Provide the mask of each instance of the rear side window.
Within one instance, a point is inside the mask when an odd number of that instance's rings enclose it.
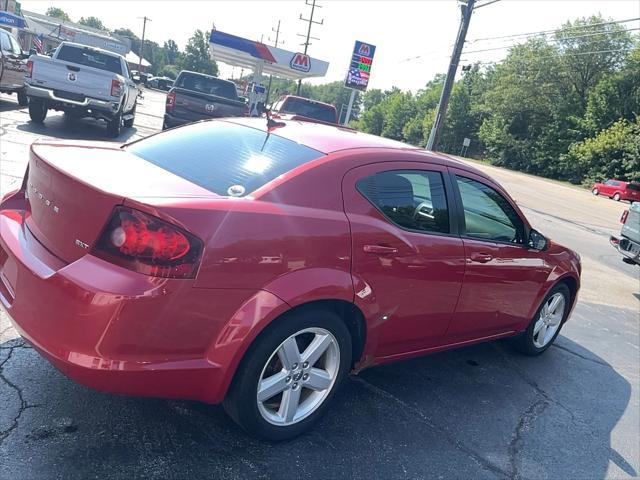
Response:
[[[230,99],[237,99],[237,92],[234,84],[212,77],[203,76],[189,73],[181,73],[174,86],[201,93],[219,96]]]
[[[357,182],[357,189],[392,222],[405,229],[435,233],[449,233],[449,220],[446,197],[442,176],[439,172],[416,170],[398,170],[382,172],[362,179]]]
[[[604,183],[607,185],[612,186],[619,186],[620,184],[620,182],[613,180],[608,180]]]
[[[143,139],[126,147],[127,151],[218,195],[239,197],[247,195],[279,176],[305,163],[323,156],[323,153],[287,139],[252,128],[227,122],[214,121],[192,124]]]
[[[292,98],[288,98],[279,111],[282,113],[295,114],[330,123],[336,123],[336,114],[334,108],[324,105],[305,101],[300,99]]]
[[[122,75],[123,74],[119,57],[114,56],[91,49],[82,48],[66,45],[58,51],[57,59],[99,69]]]
[[[466,236],[481,239],[500,242],[517,243],[523,243],[524,235],[524,226],[522,221],[511,205],[502,195],[492,188],[484,184],[468,178],[456,176],[457,183],[462,201],[464,213]]]
[[[627,183],[627,189],[629,190],[640,191],[640,184],[633,183],[629,183],[628,185]]]

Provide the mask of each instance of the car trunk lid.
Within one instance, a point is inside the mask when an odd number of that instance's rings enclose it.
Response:
[[[131,197],[143,202],[145,198],[192,197],[220,198],[217,195],[119,148],[94,146],[87,147],[46,144],[33,144],[31,151],[27,183],[30,211],[26,224],[35,237],[50,251],[64,261],[70,263],[85,255],[97,239],[116,206],[124,203],[125,199]]]

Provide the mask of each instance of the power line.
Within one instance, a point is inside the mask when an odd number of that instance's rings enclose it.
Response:
[[[625,19],[586,25],[563,27],[556,29],[533,32],[515,34],[503,35],[504,36],[486,37],[469,40],[466,42],[473,43],[483,41],[507,38],[521,37],[526,36],[534,36],[544,34],[559,32],[564,30],[579,29],[591,28],[591,27],[615,24],[627,23],[630,22],[640,20],[640,17],[636,17],[638,18]]]
[[[631,51],[635,50],[635,46],[631,48],[621,49],[604,50],[594,51],[575,53],[573,54],[565,53],[559,54],[563,57],[570,56],[580,56],[594,54],[610,53],[619,52]],[[467,59],[463,59],[462,62],[469,62],[473,64],[486,65],[495,65],[503,63],[506,59],[498,61],[473,62]],[[534,60],[553,58],[557,58],[559,55],[552,55],[548,56],[536,57]],[[515,59],[516,62],[530,63],[528,61],[521,59]]]
[[[557,43],[570,40],[605,34],[614,35],[621,34],[625,32],[631,32],[640,30],[640,26],[639,28],[630,28],[617,32],[611,32],[607,30],[601,30],[596,32],[592,32],[587,34],[570,37],[565,37],[557,39],[553,38],[545,39],[548,45],[552,43]],[[479,53],[487,51],[492,51],[508,49],[518,45],[522,45],[524,40],[525,41],[529,39],[521,39],[521,42],[513,42],[500,46],[477,50],[467,51],[463,52],[466,54],[475,53]],[[398,63],[403,63],[408,61],[415,60],[426,57],[429,58],[436,58],[431,54],[438,54],[437,58],[446,57],[439,51],[432,51],[425,54],[406,58],[402,60],[398,61]]]
[[[607,31],[600,31],[602,32],[593,33],[572,37],[566,37],[558,39],[550,39],[546,40],[546,44],[550,46],[549,42],[558,43],[565,41],[570,40],[588,37],[597,35],[601,35]],[[466,51],[465,54],[478,53],[482,52],[499,50],[508,49],[519,45],[523,45],[525,43],[512,43],[507,45],[502,46],[483,49],[478,50]],[[626,29],[625,32],[637,31],[640,30],[640,26],[639,28]]]

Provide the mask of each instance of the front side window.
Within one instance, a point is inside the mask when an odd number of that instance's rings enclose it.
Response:
[[[465,177],[455,176],[463,204],[466,236],[485,240],[520,244],[524,243],[524,224],[509,202],[494,189],[480,182]]]
[[[18,55],[22,54],[22,49],[19,43],[15,37],[10,34],[8,35],[11,46],[11,50],[14,54]]]
[[[620,183],[618,181],[612,180],[608,180],[604,183],[607,185],[612,186],[619,186]]]
[[[11,43],[9,39],[9,36],[6,32],[0,31],[0,46],[2,50],[7,52],[11,52]]]
[[[392,222],[400,227],[411,230],[435,233],[450,233],[446,195],[441,173],[432,171],[412,170],[397,170],[382,172],[363,178],[357,182],[357,189]]]

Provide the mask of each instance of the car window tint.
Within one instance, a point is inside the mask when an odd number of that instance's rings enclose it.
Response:
[[[357,189],[392,222],[401,227],[406,229],[437,233],[450,233],[446,196],[442,176],[439,172],[416,170],[397,170],[381,172],[361,179],[357,182]]]
[[[290,97],[289,97],[281,108],[281,113],[298,115],[330,123],[334,123],[336,120],[336,114],[334,109],[329,106]]]
[[[468,178],[456,176],[457,184],[461,195],[464,213],[466,236],[495,241],[515,243],[523,243],[524,233],[524,227],[522,221],[508,201],[494,189],[484,184]]]
[[[628,185],[627,183],[627,189],[630,190],[640,191],[640,184],[633,183],[629,183]]]
[[[323,153],[290,140],[253,128],[228,122],[215,121],[197,123],[164,132],[144,139],[126,146],[127,151],[210,191],[223,196],[245,196],[279,176],[305,163],[323,156]]]
[[[58,54],[57,59],[99,69],[122,75],[121,63],[119,57],[107,54],[96,50],[68,45],[64,45],[60,50]]]
[[[9,34],[8,35],[11,46],[11,50],[14,54],[19,55],[22,53],[22,49],[19,43],[16,38],[13,35]]]
[[[237,94],[235,84],[217,78],[185,72],[180,75],[177,80],[175,86],[201,93],[219,96],[230,99],[237,99]]]
[[[11,52],[11,44],[9,39],[9,35],[5,32],[0,31],[0,47],[3,51],[10,52]]]

